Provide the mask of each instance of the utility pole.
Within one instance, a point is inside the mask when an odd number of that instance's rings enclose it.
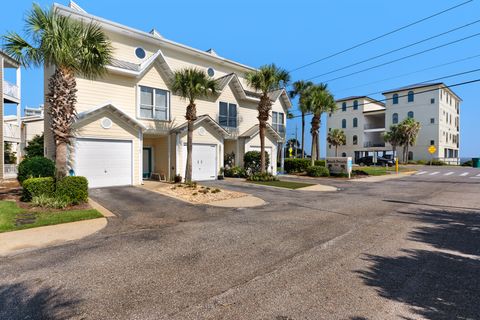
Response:
[[[298,137],[297,133],[298,129],[298,125],[296,123],[295,130],[295,158],[297,158],[298,154],[297,155],[298,150],[298,146],[297,145],[298,141]]]

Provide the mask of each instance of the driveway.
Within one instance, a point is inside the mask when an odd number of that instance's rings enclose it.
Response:
[[[480,295],[479,235],[480,219],[480,184],[422,182],[413,176],[379,183],[363,184],[346,184],[343,192],[321,193],[269,188],[219,181],[214,183],[227,188],[251,192],[267,201],[267,205],[256,208],[234,209],[194,206],[141,189],[130,187],[91,190],[94,198],[119,216],[111,219],[109,226],[94,236],[62,245],[0,260],[0,319],[9,319],[318,319],[475,319],[480,313],[478,302]]]

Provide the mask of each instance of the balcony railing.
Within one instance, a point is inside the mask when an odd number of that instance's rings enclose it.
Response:
[[[272,126],[275,130],[280,136],[284,137],[286,132],[286,126],[283,124],[276,123],[272,123]]]
[[[381,147],[385,147],[385,142],[364,142],[364,147],[367,148]]]
[[[7,140],[20,140],[21,138],[21,132],[20,128],[17,124],[9,123],[4,123],[3,127],[4,135],[4,139]]]
[[[363,125],[365,130],[372,129],[385,129],[385,125],[384,124],[368,123]]]
[[[4,81],[3,84],[3,93],[8,96],[12,97],[16,99],[20,99],[19,88],[19,87],[13,84],[6,81]]]

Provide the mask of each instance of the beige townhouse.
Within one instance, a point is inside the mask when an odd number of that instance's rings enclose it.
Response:
[[[140,184],[154,174],[162,179],[171,180],[176,174],[184,176],[186,157],[186,123],[184,117],[187,103],[170,90],[169,80],[175,70],[188,67],[193,67],[204,70],[211,77],[218,80],[220,92],[215,96],[197,101],[198,118],[195,123],[193,144],[193,180],[216,180],[224,163],[224,155],[233,153],[236,165],[242,165],[244,153],[253,150],[259,150],[260,146],[258,131],[257,108],[259,94],[248,88],[244,75],[255,68],[221,57],[213,50],[202,51],[166,39],[154,29],[150,32],[143,32],[88,13],[71,1],[69,7],[55,4],[54,8],[58,13],[88,22],[94,22],[100,25],[110,40],[114,49],[114,59],[108,69],[108,74],[96,81],[77,77],[78,100],[77,107],[78,119],[75,125],[75,137],[69,152],[71,174],[87,176],[91,187]],[[292,106],[285,89],[271,92],[272,112],[266,136],[266,149],[271,158],[269,170],[276,175],[278,153],[284,140],[287,109]],[[47,156],[53,158],[55,150],[52,134],[48,129],[50,119],[46,111],[45,132],[45,151]],[[45,66],[45,89],[54,68]]]

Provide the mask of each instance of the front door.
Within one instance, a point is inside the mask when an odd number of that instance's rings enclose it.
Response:
[[[145,147],[147,148],[143,148],[143,178],[145,179],[149,179],[151,175],[152,171],[152,162],[151,164],[152,158],[152,149],[149,147]]]

